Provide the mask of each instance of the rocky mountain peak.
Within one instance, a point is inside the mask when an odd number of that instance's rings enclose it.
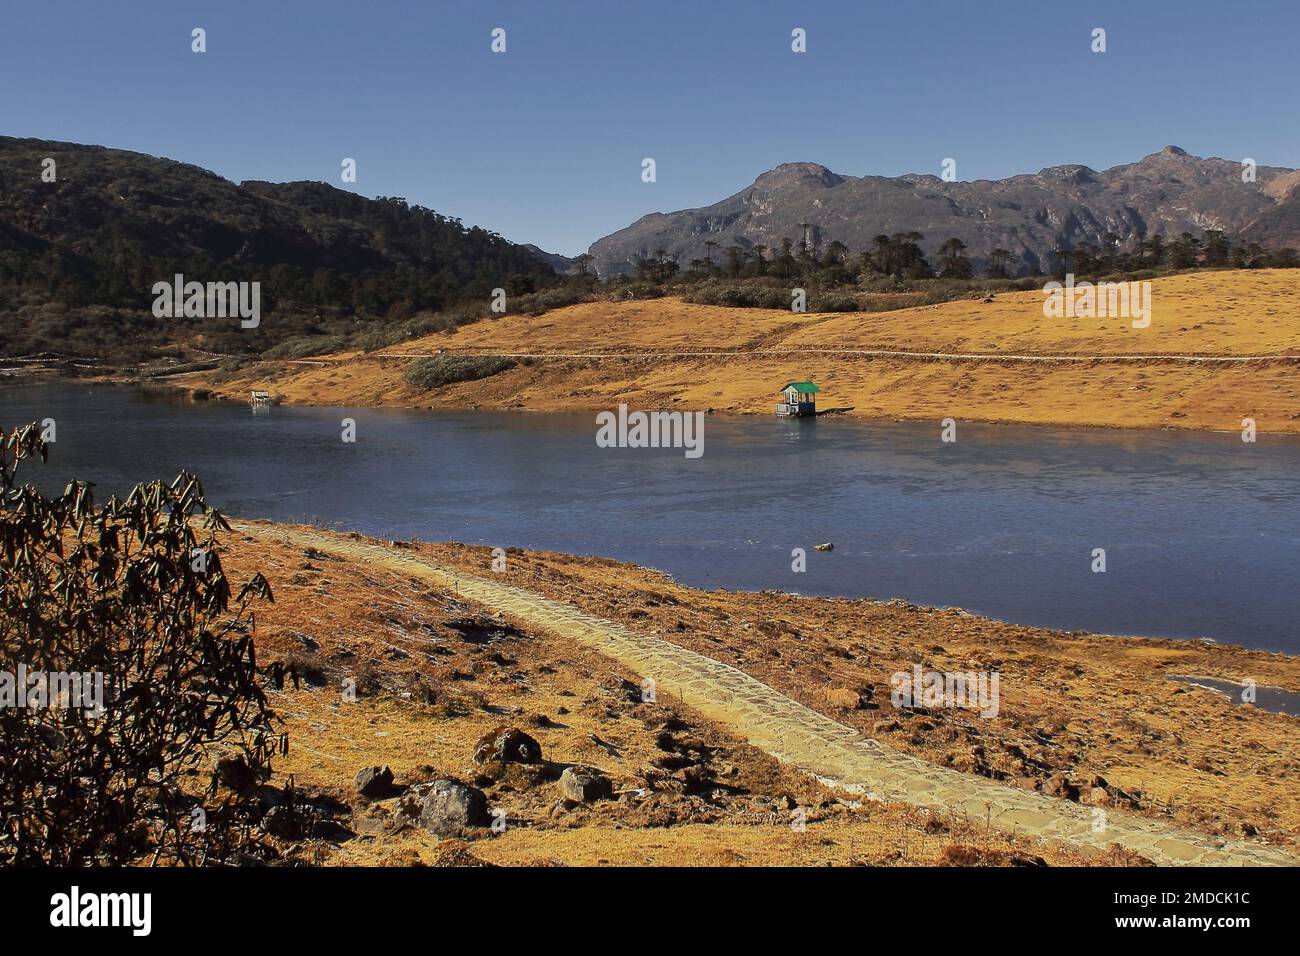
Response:
[[[1182,148],[1172,145],[1166,145],[1161,150],[1143,157],[1139,164],[1154,165],[1166,165],[1173,164],[1182,165],[1189,162],[1193,163],[1205,161],[1192,156]]]
[[[1110,234],[1126,236],[1138,230],[1172,236],[1213,227],[1238,236],[1251,229],[1270,244],[1294,244],[1300,236],[1300,173],[1283,167],[1258,167],[1258,184],[1243,184],[1235,161],[1198,158],[1171,144],[1137,162],[1097,171],[1079,164],[1065,164],[1000,180],[945,183],[933,175],[842,176],[815,162],[784,163],[758,177],[752,186],[706,207],[646,216],[626,228],[596,241],[590,251],[601,276],[634,271],[637,260],[661,248],[683,263],[709,255],[709,248],[734,244],[746,249],[760,243],[773,249],[785,238],[797,241],[809,230],[818,249],[836,240],[855,252],[870,248],[875,234],[911,231],[923,233],[922,248],[931,258],[949,236],[964,241],[977,268],[994,247],[1012,251],[1014,271],[1021,275],[1053,267],[1057,250],[1105,242]]]
[[[754,182],[755,186],[766,188],[797,185],[819,185],[825,187],[835,186],[844,181],[844,177],[839,176],[826,167],[813,162],[793,162],[781,164],[771,170],[760,175]]]

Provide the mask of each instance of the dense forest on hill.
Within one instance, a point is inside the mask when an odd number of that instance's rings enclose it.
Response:
[[[976,278],[981,271],[987,279],[1013,279],[1011,251],[999,247],[983,251],[978,270],[963,241],[953,236],[943,241],[933,262],[923,251],[921,232],[874,236],[870,246],[856,253],[837,239],[822,248],[814,240],[783,238],[776,249],[760,244],[751,249],[732,244],[716,255],[717,242],[706,242],[704,256],[690,260],[685,271],[677,258],[661,249],[636,259],[634,273],[638,280],[660,282],[679,279],[690,282],[721,278],[737,279],[770,277],[788,282],[808,280],[834,286],[863,286],[887,280],[897,284],[907,280]],[[1220,230],[1206,230],[1199,236],[1186,231],[1168,242],[1162,234],[1147,235],[1145,231],[1123,240],[1112,235],[1103,245],[1081,242],[1071,248],[1053,249],[1050,273],[1030,272],[1030,280],[1049,274],[1060,279],[1070,272],[1080,277],[1120,277],[1204,268],[1300,268],[1300,254],[1288,247],[1269,249],[1255,240],[1235,241]],[[591,266],[591,255],[576,258],[581,275]]]
[[[235,184],[196,166],[104,147],[0,137],[0,316],[0,354],[13,356],[47,351],[128,359],[171,343],[198,341],[215,352],[258,352],[298,336],[345,335],[467,300],[486,301],[495,287],[520,295],[555,281],[555,273],[542,255],[490,232],[396,198],[369,199],[319,182]],[[257,329],[244,329],[228,319],[172,319],[153,316],[153,285],[179,274],[200,282],[260,282],[262,322]]]

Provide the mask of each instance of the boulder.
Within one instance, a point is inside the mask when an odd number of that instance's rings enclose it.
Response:
[[[613,791],[612,783],[609,778],[594,768],[578,766],[570,766],[563,771],[558,783],[565,798],[577,802],[586,803],[609,798]]]
[[[533,764],[542,762],[542,751],[539,743],[529,735],[518,729],[501,726],[490,731],[478,741],[473,757],[474,762],[481,764],[496,762]]]
[[[843,710],[854,710],[863,708],[862,696],[859,692],[846,688],[831,688],[826,691],[827,702],[833,708]]]
[[[364,768],[358,772],[355,778],[355,785],[358,793],[367,798],[373,799],[387,796],[392,792],[394,779],[391,769],[386,765],[382,767],[372,767]]]
[[[1079,796],[1079,787],[1069,781],[1065,774],[1060,772],[1055,772],[1044,782],[1042,790],[1047,794],[1068,800],[1077,800]]]
[[[1113,802],[1112,796],[1105,787],[1095,786],[1084,789],[1082,793],[1082,801],[1093,806],[1110,806]]]
[[[399,802],[398,811],[400,815],[417,822],[426,829],[441,837],[459,836],[469,827],[489,826],[490,822],[486,795],[480,789],[452,780],[443,779],[427,783],[418,784],[408,789]]]

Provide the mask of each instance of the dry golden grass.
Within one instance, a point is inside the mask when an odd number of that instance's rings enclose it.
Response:
[[[820,408],[852,407],[856,416],[931,420],[956,419],[1044,424],[1237,430],[1246,416],[1255,418],[1262,433],[1300,433],[1300,379],[1295,362],[1199,365],[1163,361],[1030,363],[990,360],[924,360],[804,351],[810,349],[875,349],[1015,355],[1300,355],[1300,299],[1294,270],[1257,270],[1189,274],[1153,280],[1152,325],[1137,330],[1125,319],[1045,319],[1039,292],[1003,294],[990,303],[970,300],[890,312],[794,316],[787,312],[691,305],[676,299],[587,303],[536,316],[507,316],[403,344],[401,354],[449,352],[530,352],[548,356],[485,379],[425,392],[406,384],[402,375],[410,360],[350,353],[325,359],[323,365],[291,364],[261,366],[232,375],[198,373],[178,380],[191,387],[206,386],[227,397],[244,398],[250,388],[269,388],[294,403],[543,410],[603,409],[616,405],[771,414],[779,387],[791,378],[810,378],[821,384]],[[712,351],[736,352],[726,356],[647,356],[647,351]],[[569,357],[597,352],[606,358]]]
[[[676,297],[625,302],[595,302],[566,307],[536,316],[522,315],[491,319],[464,326],[447,335],[428,336],[390,351],[429,353],[442,349],[458,351],[557,352],[581,353],[632,350],[673,351],[742,349],[767,340],[783,338],[790,330],[790,313],[778,310],[742,309],[685,303]]]
[[[1202,642],[1067,634],[994,621],[953,610],[918,608],[905,604],[691,589],[657,572],[604,559],[513,549],[503,578],[531,590],[567,600],[593,613],[659,635],[743,670],[806,705],[899,749],[939,764],[1004,779],[1010,784],[1052,792],[1061,775],[1076,783],[1098,777],[1139,798],[1127,808],[1218,834],[1261,837],[1282,845],[1300,846],[1300,752],[1295,743],[1296,718],[1232,704],[1213,692],[1166,680],[1169,675],[1213,676],[1300,691],[1300,658]],[[1001,710],[992,720],[976,720],[954,711],[907,712],[889,705],[890,675],[916,664],[939,671],[995,670],[1000,673]],[[448,544],[421,546],[435,561],[482,575],[490,565],[490,549]],[[860,710],[836,709],[827,694],[833,687],[863,691],[874,703]]]
[[[277,541],[234,535],[222,555],[235,580],[261,569],[273,585],[276,601],[258,609],[255,639],[261,661],[292,658],[324,670],[324,682],[272,694],[290,737],[289,753],[276,759],[276,787],[292,775],[297,789],[315,804],[333,806],[347,833],[280,844],[287,860],[322,865],[466,865],[481,861],[507,865],[642,865],[1011,864],[1038,859],[1054,865],[1138,863],[1129,853],[1098,857],[988,829],[979,822],[897,805],[855,804],[672,701],[640,703],[633,675],[581,645],[540,632],[507,633],[482,644],[469,642],[449,623],[478,614],[455,597],[390,571],[314,554]],[[497,836],[482,828],[461,841],[440,841],[417,827],[394,830],[393,800],[366,802],[356,795],[352,781],[359,768],[389,764],[400,784],[451,776],[482,786],[493,808],[505,809],[508,828]],[[540,741],[548,766],[490,775],[470,760],[478,737],[499,724],[516,725]],[[564,805],[553,777],[570,762],[594,765],[609,773],[617,791],[645,790],[588,806]],[[341,680],[365,674],[374,687],[353,703],[342,700]],[[406,695],[418,677],[436,694],[431,704]],[[790,827],[790,807],[805,811],[808,829],[797,833]],[[664,766],[664,757],[691,753],[690,767]],[[662,745],[665,729],[678,744],[672,755]]]
[[[1151,282],[1151,322],[1148,328],[1133,328],[1130,319],[1110,318],[1043,317],[1044,295],[1038,291],[999,294],[991,303],[973,299],[878,314],[847,313],[827,319],[814,317],[808,325],[783,341],[790,347],[889,349],[969,353],[1095,355],[1131,354],[1300,355],[1300,278],[1292,269],[1190,273],[1156,279]]]

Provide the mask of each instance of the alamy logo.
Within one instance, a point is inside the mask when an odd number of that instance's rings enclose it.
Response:
[[[891,678],[891,701],[895,707],[952,708],[964,708],[977,710],[982,718],[995,718],[999,710],[999,691],[1000,675],[996,672],[947,672],[925,671],[917,663],[910,672],[895,672]]]
[[[611,411],[602,411],[595,416],[598,427],[596,443],[599,448],[684,448],[686,458],[700,458],[703,452],[704,412],[659,411],[651,412],[638,411],[629,413],[626,404],[619,404],[617,414]]]
[[[241,318],[241,328],[257,328],[260,324],[260,282],[186,282],[183,275],[178,273],[172,282],[160,281],[152,286],[154,296],[153,315],[159,318]]]
[[[1065,284],[1054,281],[1044,284],[1043,315],[1048,318],[1077,317],[1107,317],[1132,318],[1133,328],[1147,328],[1151,322],[1151,285],[1149,281],[1102,282],[1095,285],[1087,281],[1076,283],[1073,273],[1065,275]]]
[[[68,893],[56,893],[51,898],[50,926],[64,928],[89,927],[130,927],[136,937],[149,936],[151,931],[151,893],[81,893],[78,886],[73,885]]]
[[[25,664],[19,663],[15,672],[0,669],[0,709],[80,709],[95,717],[102,715],[104,710],[104,675],[100,672],[59,672],[29,671]]]

